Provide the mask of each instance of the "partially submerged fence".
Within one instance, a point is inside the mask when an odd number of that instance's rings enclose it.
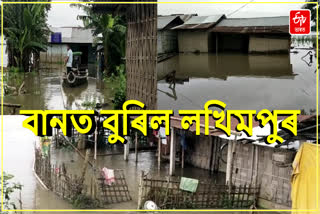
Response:
[[[229,190],[229,186],[216,184],[208,182],[199,182],[197,189],[194,193],[186,191],[180,189],[180,178],[176,177],[176,178],[164,180],[158,179],[148,178],[148,176],[142,175],[140,182],[138,208],[142,207],[145,201],[150,200],[155,202],[160,209],[196,209],[220,208],[225,209],[248,208],[254,204],[258,194],[259,188],[248,186],[250,185],[236,186],[232,186],[231,190]]]
[[[84,177],[68,173],[66,168],[64,164],[60,166],[56,166],[50,163],[50,154],[46,157],[42,155],[40,150],[36,149],[35,152],[35,160],[34,169],[36,174],[45,187],[49,190],[52,191],[64,199],[71,200],[80,195],[85,195],[90,198],[99,202],[100,206],[103,206],[107,204],[123,202],[132,200],[128,188],[123,171],[124,170],[114,170],[114,184],[109,185],[105,183],[105,179],[100,172],[97,176],[93,175],[88,176]],[[87,179],[87,182],[84,182],[84,179]]]

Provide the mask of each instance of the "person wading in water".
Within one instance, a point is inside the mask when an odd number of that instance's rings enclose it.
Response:
[[[73,59],[73,53],[70,47],[70,45],[67,45],[67,55],[65,59],[65,63],[67,70],[67,75],[70,71],[71,72],[72,65]]]

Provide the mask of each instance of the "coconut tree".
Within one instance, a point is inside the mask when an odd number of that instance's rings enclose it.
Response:
[[[316,26],[317,10],[317,6],[318,8],[320,7],[315,4],[312,4],[318,2],[318,4],[320,4],[320,0],[306,0],[307,4],[303,5],[302,9],[309,9],[311,12],[311,19],[314,23],[313,27],[312,25],[312,30],[315,31],[316,31]],[[319,24],[320,26],[320,21]]]
[[[97,14],[92,12],[92,7],[87,5],[79,4],[71,4],[72,7],[77,7],[83,10],[87,14],[83,16],[78,16],[78,18],[82,20],[85,28],[94,30],[91,32],[95,38],[95,43],[101,42],[103,46],[104,50],[104,63],[108,76],[116,70],[116,66],[120,65],[125,54],[125,46],[126,30],[125,21],[123,17],[119,16],[113,16],[110,14]]]

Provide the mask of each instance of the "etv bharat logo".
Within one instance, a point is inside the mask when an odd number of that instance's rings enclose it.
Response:
[[[308,34],[310,33],[311,25],[311,14],[310,10],[291,10],[290,13],[290,34],[300,34],[300,35],[304,34]]]

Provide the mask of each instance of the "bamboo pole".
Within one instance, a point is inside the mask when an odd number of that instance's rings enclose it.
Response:
[[[181,167],[183,170],[184,166],[184,161],[185,151],[182,145],[181,147]]]
[[[95,136],[94,151],[94,163],[96,161],[97,157],[97,146],[98,132],[98,124],[95,129]],[[97,125],[97,119],[95,116],[95,121]]]
[[[175,171],[175,167],[176,151],[176,144],[175,129],[173,128],[171,128],[171,132],[170,149],[170,164],[169,173],[171,176],[174,175]]]
[[[161,166],[161,139],[159,135],[158,137],[158,170],[160,170]]]
[[[81,176],[81,179],[82,183],[83,183],[85,179],[85,175],[86,173],[89,160],[90,154],[90,149],[87,149],[86,152],[85,158],[83,164]]]
[[[135,133],[135,160],[137,163],[138,159],[138,136],[136,131]]]

